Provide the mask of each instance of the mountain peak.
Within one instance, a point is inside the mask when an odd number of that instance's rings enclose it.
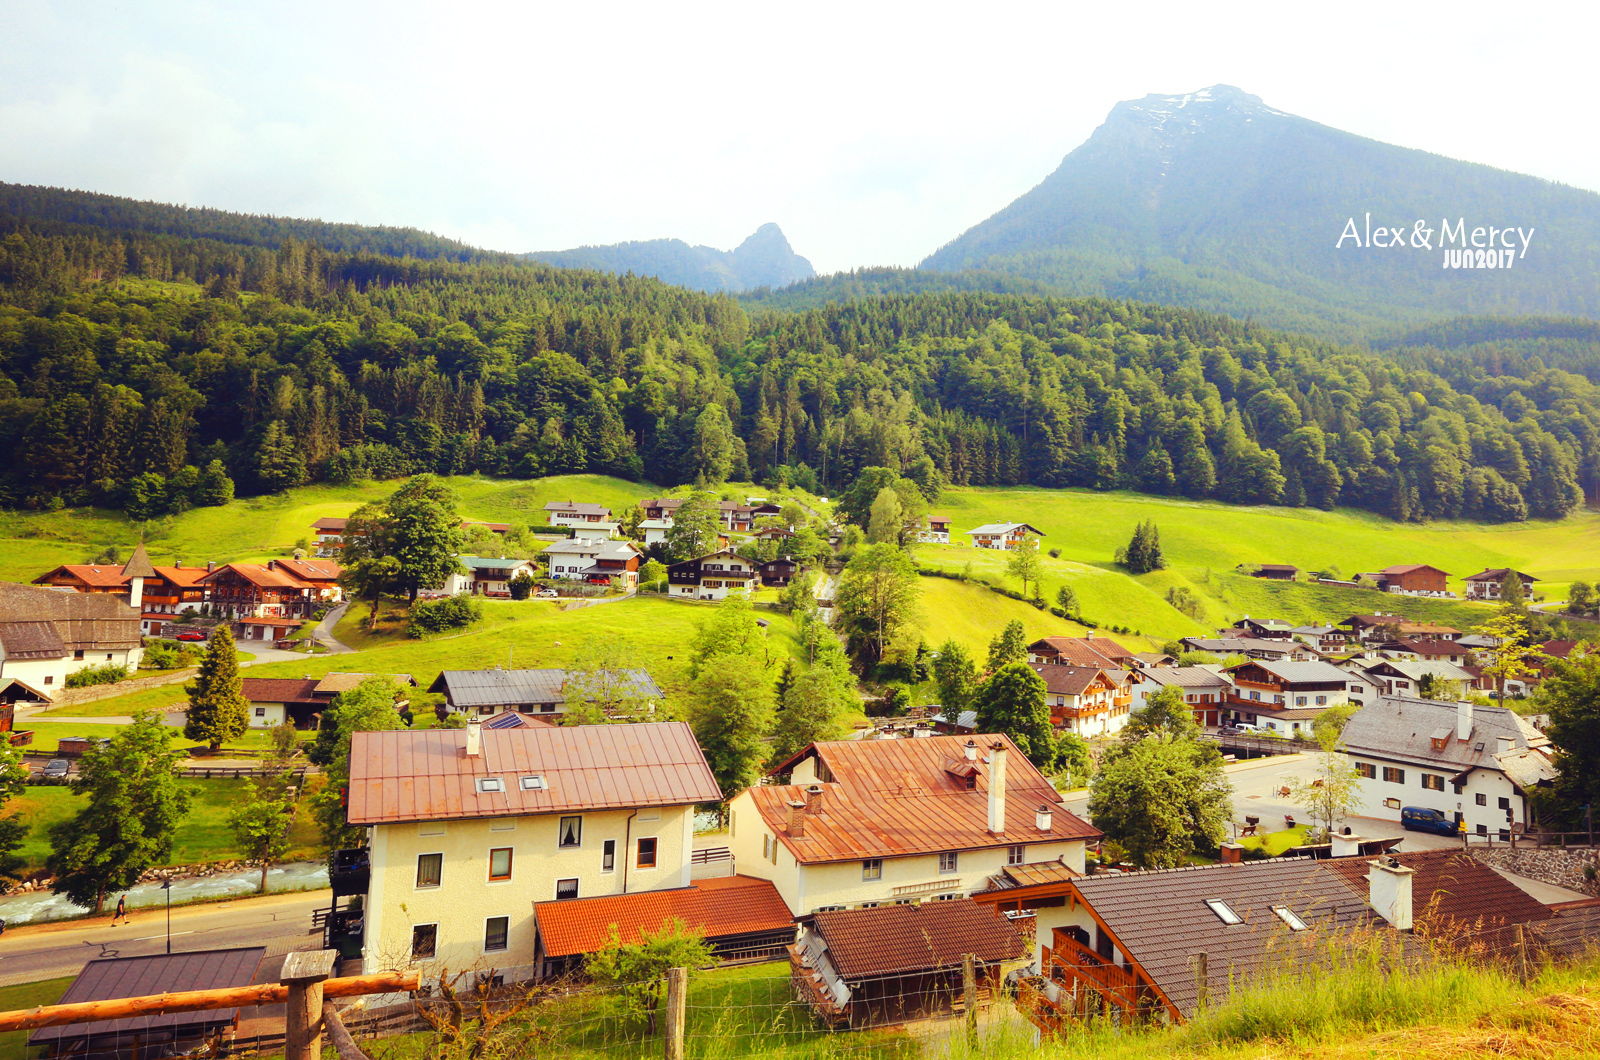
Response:
[[[1267,106],[1261,98],[1233,86],[1218,84],[1192,92],[1175,95],[1151,94],[1140,99],[1120,102],[1112,110],[1103,128],[1112,129],[1133,125],[1168,134],[1197,131],[1212,123],[1239,120],[1249,122],[1258,117],[1291,117],[1286,113]]]
[[[691,246],[677,239],[664,239],[599,246],[586,246],[564,251],[531,253],[527,257],[563,267],[588,268],[655,276],[667,282],[708,291],[743,291],[765,286],[781,287],[816,275],[808,260],[796,254],[777,223],[769,222],[762,225],[732,251],[724,251],[705,246]]]

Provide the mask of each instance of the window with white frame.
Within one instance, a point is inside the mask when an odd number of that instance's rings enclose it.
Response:
[[[1007,850],[1007,865],[1021,865],[1025,863],[1025,845],[1018,844],[1009,846]]]
[[[956,873],[958,862],[957,852],[943,852],[939,854],[939,873],[944,874]]]

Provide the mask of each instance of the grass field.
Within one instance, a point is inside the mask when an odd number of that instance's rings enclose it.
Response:
[[[172,856],[164,863],[174,865],[237,859],[243,857],[226,824],[227,813],[243,799],[245,780],[183,780],[183,784],[193,793],[190,813],[179,828]],[[48,827],[77,813],[84,801],[64,786],[29,786],[24,794],[7,802],[6,813],[21,812],[31,831],[18,853],[26,859],[30,870],[42,867],[49,852]],[[310,859],[316,855],[316,828],[302,804],[290,836],[294,848],[286,861]]]
[[[34,1008],[39,1006],[55,1004],[73,981],[73,977],[66,977],[0,988],[0,1012]],[[0,1060],[26,1060],[27,1054],[26,1044],[31,1031],[0,1032]]]
[[[952,639],[981,655],[995,634],[1012,620],[1021,620],[1030,641],[1047,636],[1084,636],[1088,631],[1086,627],[1059,618],[1049,612],[1001,595],[977,584],[936,577],[919,578],[924,639],[932,647]],[[1117,641],[1142,650],[1146,647],[1138,637],[1115,635]]]

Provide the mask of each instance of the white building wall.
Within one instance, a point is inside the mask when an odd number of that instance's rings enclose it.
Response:
[[[1439,810],[1452,819],[1457,812],[1462,814],[1468,832],[1496,835],[1507,826],[1506,812],[1500,802],[1506,799],[1517,822],[1525,822],[1525,801],[1505,774],[1496,769],[1476,769],[1467,775],[1462,790],[1458,795],[1450,781],[1456,770],[1447,766],[1425,766],[1385,760],[1351,753],[1351,762],[1369,764],[1376,768],[1377,778],[1362,779],[1357,807],[1351,813],[1399,823],[1403,807],[1419,807]],[[1424,788],[1424,775],[1443,778],[1443,790]],[[1404,771],[1404,780],[1399,782],[1384,779],[1385,767]]]

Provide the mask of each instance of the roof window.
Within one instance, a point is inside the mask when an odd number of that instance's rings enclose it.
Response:
[[[1306,930],[1307,925],[1293,910],[1285,906],[1274,906],[1273,911],[1291,930],[1296,932]]]
[[[478,778],[476,782],[477,792],[482,793],[503,792],[505,789],[504,784],[502,779],[498,777],[487,777],[483,778]]]
[[[1220,899],[1209,899],[1204,902],[1218,918],[1226,925],[1236,925],[1242,923],[1242,919],[1236,914],[1226,902]]]
[[[542,775],[528,775],[522,777],[520,781],[521,790],[528,791],[547,790],[547,785],[545,779]]]

